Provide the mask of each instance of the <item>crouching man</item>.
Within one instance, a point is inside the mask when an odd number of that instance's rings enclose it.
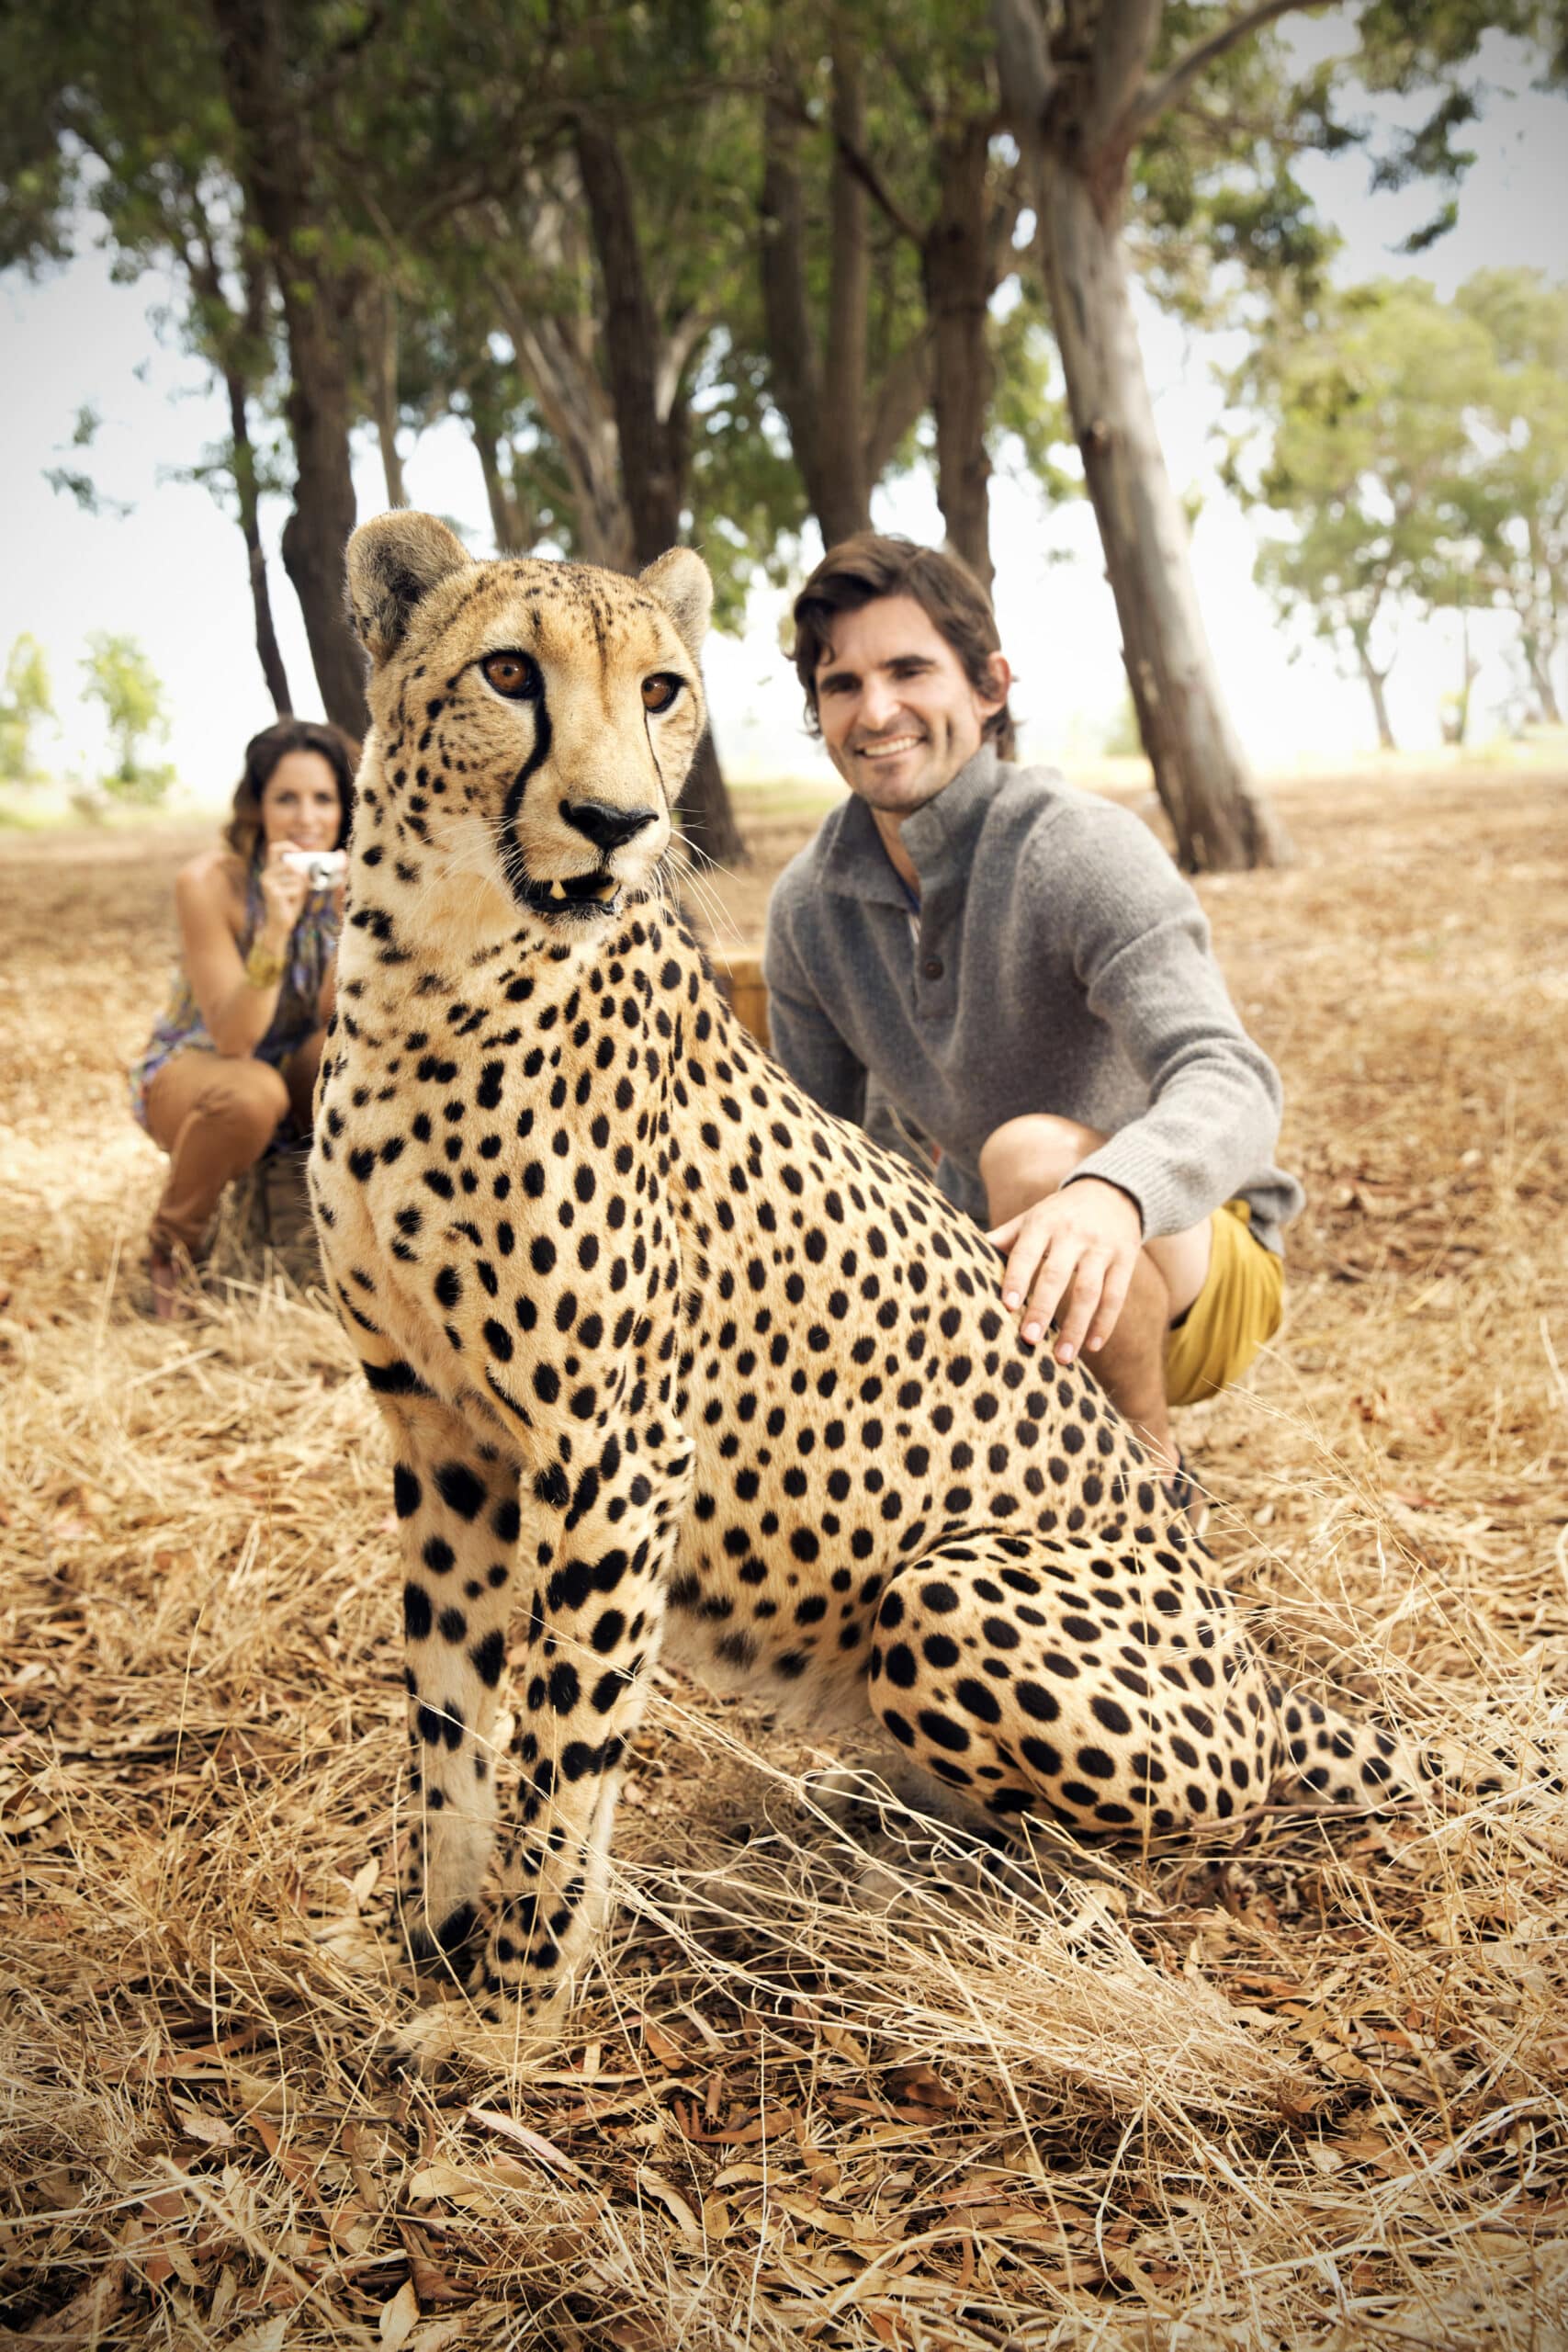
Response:
[[[1080,1355],[1162,1463],[1174,1499],[1201,1517],[1171,1432],[1170,1408],[1208,1396],[1237,1378],[1279,1326],[1282,1309],[1281,1228],[1302,1205],[1300,1185],[1274,1165],[1281,1096],[1274,1068],[1245,1034],[1210,948],[1208,925],[1193,893],[1138,818],[1041,768],[1014,765],[1010,672],[988,599],[955,557],[868,532],[830,549],[796,599],[795,659],[814,727],[852,794],[780,876],[769,911],[764,959],[774,1053],[800,1087],[827,1108],[935,1161],[935,1182],[998,1243],[1002,1306],[1064,1365]]]

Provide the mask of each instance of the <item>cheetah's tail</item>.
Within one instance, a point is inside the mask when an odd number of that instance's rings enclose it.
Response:
[[[1272,1791],[1276,1800],[1338,1809],[1383,1811],[1421,1803],[1462,1802],[1529,1791],[1561,1794],[1568,1785],[1562,1766],[1534,1747],[1522,1755],[1494,1746],[1468,1746],[1457,1741],[1420,1743],[1283,1688],[1269,1687],[1282,1735],[1283,1747]]]

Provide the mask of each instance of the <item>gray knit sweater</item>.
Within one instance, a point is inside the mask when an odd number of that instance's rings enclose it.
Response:
[[[1049,1111],[1100,1130],[1110,1138],[1077,1172],[1111,1181],[1138,1204],[1146,1238],[1184,1230],[1235,1195],[1251,1202],[1253,1233],[1278,1252],[1280,1228],[1302,1206],[1301,1186],[1274,1165],[1281,1093],[1274,1067],[1245,1035],[1210,948],[1209,926],[1194,895],[1145,825],[1128,810],[1069,786],[1052,770],[1000,763],[987,743],[938,796],[904,820],[901,837],[921,881],[918,942],[911,939],[908,900],[863,802],[847,799],[780,876],[769,910],[764,961],[775,1054],[801,1088],[836,1114],[864,1121],[868,1077],[942,1153],[936,1181],[965,1214],[986,1219],[977,1155],[990,1131],[1018,1114]]]

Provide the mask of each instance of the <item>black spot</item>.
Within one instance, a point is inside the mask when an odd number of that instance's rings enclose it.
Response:
[[[457,1515],[469,1522],[477,1517],[487,1498],[487,1489],[479,1478],[465,1464],[459,1462],[449,1462],[439,1466],[434,1474],[435,1485],[445,1502]]]

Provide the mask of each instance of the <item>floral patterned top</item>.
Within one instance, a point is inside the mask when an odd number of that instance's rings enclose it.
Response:
[[[321,1024],[318,1008],[322,984],[335,956],[341,926],[333,891],[311,892],[289,940],[287,963],[273,1019],[265,1036],[252,1050],[252,1057],[277,1067]],[[145,1094],[152,1077],[176,1053],[186,1050],[215,1051],[187,976],[176,968],[170,1003],[155,1026],[147,1049],[130,1072],[130,1108],[139,1124],[146,1126]],[[245,918],[238,952],[243,959],[261,926],[264,915],[259,864],[253,864],[247,877]]]

